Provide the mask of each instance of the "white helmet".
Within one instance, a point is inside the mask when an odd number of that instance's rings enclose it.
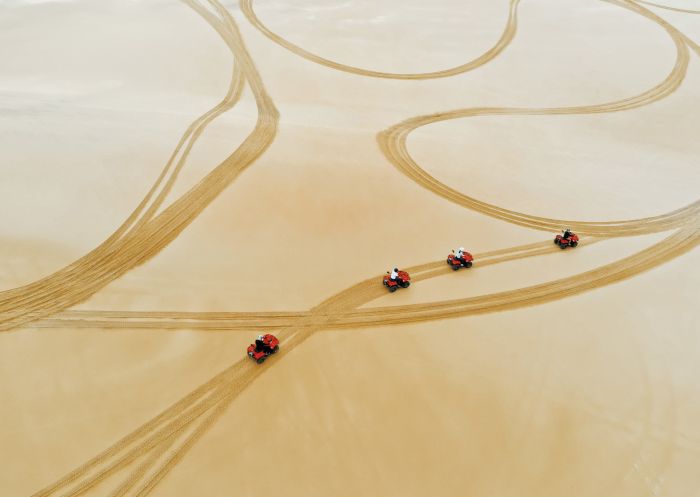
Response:
[[[264,335],[258,335],[257,338],[257,340],[263,341]]]
[[[461,252],[464,252],[465,251],[464,247],[460,247],[458,250]]]

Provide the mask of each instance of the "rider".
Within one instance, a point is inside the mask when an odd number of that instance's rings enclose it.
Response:
[[[464,247],[459,247],[455,255],[456,259],[457,259],[460,261],[464,262],[464,255],[465,251]]]
[[[260,351],[264,351],[266,346],[264,342],[264,335],[258,335],[256,338],[255,342],[256,350]]]
[[[571,236],[572,232],[571,232],[570,228],[566,228],[562,230],[563,234],[563,238],[567,239]]]
[[[391,280],[396,282],[398,277],[398,268],[394,267],[392,273],[391,271],[390,278]]]

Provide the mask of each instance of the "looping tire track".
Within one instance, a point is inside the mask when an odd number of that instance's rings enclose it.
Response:
[[[616,262],[576,276],[518,290],[453,301],[357,310],[360,306],[386,293],[374,278],[363,281],[328,299],[307,313],[276,313],[283,322],[279,335],[285,346],[272,361],[279,360],[319,330],[331,328],[374,326],[445,318],[514,308],[546,302],[603,286],[632,276],[680,255],[699,244],[697,208],[689,206],[666,216],[677,220],[653,219],[643,232],[659,231],[679,227],[683,228],[649,249]],[[118,470],[142,460],[112,495],[122,497],[136,486],[136,495],[141,497],[149,494],[244,389],[269,368],[260,368],[246,359],[237,362],[79,468],[34,495],[45,497],[71,487],[63,496],[78,496],[99,484]],[[265,139],[274,137],[277,115],[264,90],[230,15],[216,0],[207,0],[223,19],[210,15],[202,15],[213,26],[218,25],[227,40],[235,39],[231,47],[244,75],[256,93],[260,114],[257,128],[237,151],[244,150],[236,158],[249,163],[265,150]],[[152,220],[141,224],[134,235],[135,241],[109,253],[108,262],[126,253],[137,258],[145,248],[147,257],[154,255],[171,234],[176,236],[199,212],[186,209],[187,202],[200,201],[205,204],[210,194],[224,183],[229,184],[240,171],[217,175],[213,184],[202,180],[213,189],[203,188],[186,200],[182,198]],[[484,265],[551,252],[551,241],[544,244],[497,251],[489,257],[482,253],[479,264]],[[446,274],[444,262],[433,262],[412,267],[418,281]],[[623,228],[614,223],[589,223],[591,230],[577,229],[583,233],[622,237]],[[55,310],[41,307],[29,316],[29,321],[50,314]],[[63,309],[69,306],[68,302],[86,294],[75,291],[55,309]],[[215,313],[205,319],[224,322],[228,317]],[[68,320],[83,317],[90,313],[67,313]],[[202,8],[193,0],[184,0],[201,14]],[[97,319],[118,317],[120,313],[102,313]],[[167,313],[153,313],[156,318],[168,318]],[[108,279],[116,273],[105,271],[104,278]],[[538,218],[540,223],[560,221]],[[239,313],[238,318],[248,319],[252,316]],[[56,323],[65,322],[65,317],[52,320]],[[157,238],[158,243],[151,242],[148,236]],[[609,112],[625,109],[602,110],[597,112]],[[194,315],[186,312],[187,320]],[[626,231],[625,236],[636,232]]]
[[[663,215],[633,220],[600,222],[591,222],[540,217],[495,206],[466,195],[444,184],[432,176],[417,164],[408,151],[406,143],[409,134],[422,126],[452,119],[499,115],[508,116],[542,116],[595,114],[625,111],[650,104],[671,95],[683,82],[689,62],[689,55],[686,37],[665,21],[648,10],[633,3],[614,0],[603,0],[639,13],[660,25],[668,32],[677,48],[677,57],[673,69],[663,81],[649,90],[637,96],[603,104],[574,107],[548,108],[469,108],[410,118],[378,134],[377,139],[380,149],[391,164],[412,181],[451,202],[492,217],[515,224],[545,231],[557,230],[562,226],[570,226],[575,232],[595,236],[626,236],[665,231],[684,226],[696,219],[700,211],[700,200]]]
[[[275,43],[298,56],[310,61],[339,71],[367,77],[401,80],[419,80],[445,78],[471,71],[489,62],[499,55],[508,46],[515,36],[517,28],[517,8],[520,0],[510,0],[508,19],[501,37],[491,48],[475,59],[464,64],[448,69],[438,71],[421,73],[393,73],[369,70],[340,63],[318,56],[292,43],[270,30],[257,16],[253,7],[254,0],[240,0],[239,6],[249,22],[264,35]]]

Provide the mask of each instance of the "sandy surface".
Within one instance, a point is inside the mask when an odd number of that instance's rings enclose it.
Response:
[[[700,145],[700,2],[675,0],[661,6],[624,0],[400,1],[243,0],[239,1],[0,0],[0,203],[0,496],[421,496],[438,494],[486,496],[692,496],[700,492],[700,337],[699,169]],[[260,330],[271,330],[283,340],[280,354],[260,366],[245,358],[245,347]],[[379,278],[393,265],[409,268],[414,278],[411,288],[388,295]],[[474,268],[452,273],[443,258],[456,245],[463,245],[477,257]],[[550,241],[563,223],[583,236],[580,247],[560,252]]]

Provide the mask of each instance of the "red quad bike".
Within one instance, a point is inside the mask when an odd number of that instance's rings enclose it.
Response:
[[[447,263],[454,271],[458,270],[462,267],[469,268],[473,265],[473,256],[467,252],[463,252],[463,256],[461,260],[457,258],[453,250],[453,253],[449,254],[447,258]]]
[[[562,249],[566,249],[568,247],[576,247],[579,242],[579,237],[575,234],[569,230],[565,230],[563,234],[555,236],[554,243]]]
[[[396,281],[391,280],[389,271],[383,278],[383,284],[388,287],[389,291],[393,293],[400,287],[404,288],[408,288],[410,285],[410,276],[407,272],[403,271],[398,271],[398,275]]]
[[[279,351],[279,341],[273,334],[267,334],[260,336],[256,339],[254,344],[249,345],[247,352],[248,356],[255,360],[258,364],[262,364],[267,358],[269,356]]]

